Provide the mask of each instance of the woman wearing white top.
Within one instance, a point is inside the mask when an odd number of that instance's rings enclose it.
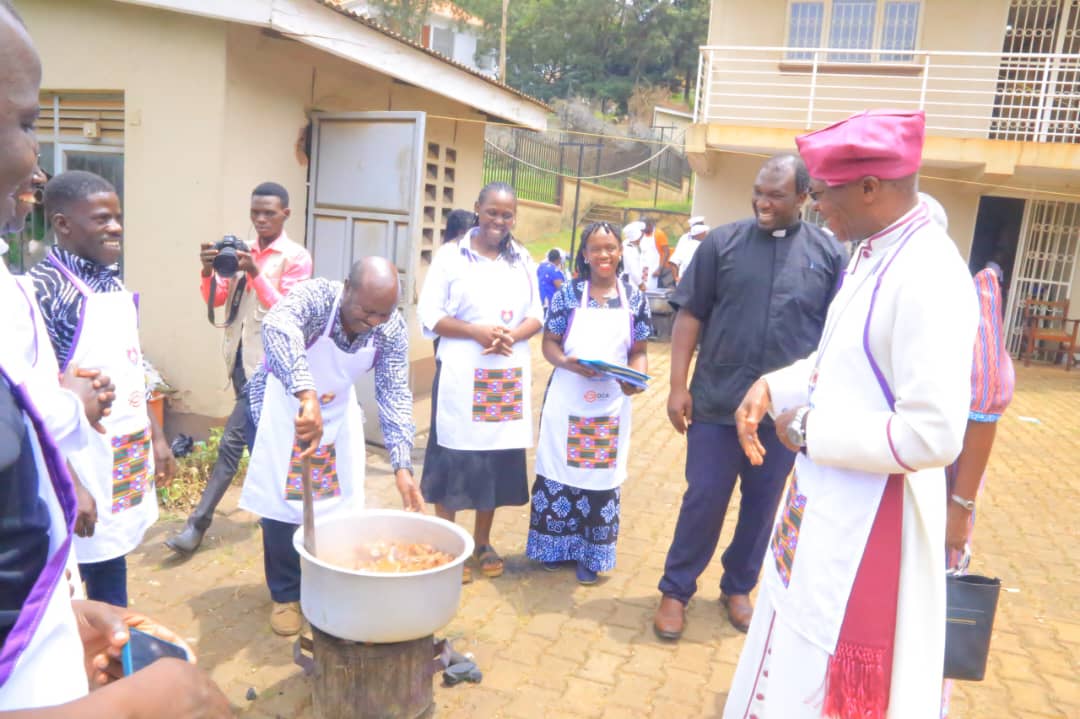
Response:
[[[496,577],[503,572],[503,561],[491,545],[490,534],[495,507],[526,504],[529,500],[525,450],[534,443],[531,404],[531,360],[528,340],[541,329],[543,314],[536,278],[536,268],[525,249],[511,236],[516,214],[516,194],[506,183],[491,183],[482,189],[476,202],[477,226],[459,240],[444,244],[435,254],[419,299],[418,312],[426,336],[439,337],[436,374],[433,389],[431,429],[420,484],[425,501],[435,503],[438,516],[453,521],[457,510],[476,509],[475,558],[485,576]]]

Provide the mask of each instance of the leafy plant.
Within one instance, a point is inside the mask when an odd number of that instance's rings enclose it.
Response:
[[[183,512],[189,511],[196,506],[205,487],[217,458],[218,450],[223,432],[223,427],[211,428],[207,441],[197,441],[191,453],[177,460],[178,468],[177,474],[168,487],[158,488],[159,503],[167,509]],[[249,457],[246,451],[241,459],[237,473],[233,480],[234,483],[242,483],[248,465]]]

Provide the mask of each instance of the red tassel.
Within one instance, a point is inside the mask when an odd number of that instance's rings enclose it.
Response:
[[[886,650],[840,641],[829,661],[825,686],[825,699],[821,715],[832,719],[885,719],[889,701],[889,679],[886,675]]]

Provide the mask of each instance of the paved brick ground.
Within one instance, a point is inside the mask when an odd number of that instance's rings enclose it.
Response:
[[[617,570],[593,587],[579,587],[570,570],[550,575],[523,558],[527,520],[526,508],[506,508],[497,513],[494,540],[507,561],[507,573],[495,580],[480,578],[465,588],[460,612],[446,630],[459,650],[473,652],[485,674],[483,684],[436,689],[437,717],[661,717],[665,719],[718,716],[744,639],[724,621],[718,602],[719,562],[715,560],[701,580],[701,590],[690,606],[688,630],[679,644],[660,643],[651,632],[651,615],[658,598],[656,588],[682,492],[685,444],[665,420],[666,381],[634,400],[634,455],[623,497],[622,531]],[[1076,551],[1080,461],[1080,373],[1048,368],[1020,368],[1016,400],[1001,423],[987,487],[980,502],[974,570],[1003,577],[1004,585],[986,682],[957,687],[953,717],[1080,717],[1080,555]],[[180,526],[181,517],[163,517],[131,558],[130,583],[133,605],[173,626],[197,646],[201,661],[246,717],[311,717],[308,683],[292,663],[292,641],[273,636],[268,625],[269,599],[263,580],[259,531],[253,516],[236,508],[237,488],[227,495],[203,550],[186,562],[177,562],[160,542]],[[372,453],[367,490],[372,506],[397,505],[385,458]],[[668,345],[650,345],[651,372],[660,379],[668,376]],[[537,401],[550,370],[534,347]],[[419,403],[418,424],[427,425],[427,404]],[[725,525],[722,545],[731,537],[734,511]],[[245,699],[251,687],[258,698]],[[460,520],[471,527],[471,515]]]

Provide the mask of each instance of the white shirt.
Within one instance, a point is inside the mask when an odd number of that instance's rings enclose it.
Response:
[[[643,271],[641,245],[625,242],[623,244],[623,260],[624,272],[629,279],[630,283],[635,287],[641,287]]]
[[[694,237],[687,233],[680,238],[672,255],[669,261],[671,264],[678,265],[681,274],[685,274],[702,240]]]
[[[478,254],[471,249],[471,232],[455,242],[449,242],[441,246],[434,256],[427,272],[417,305],[417,314],[422,326],[423,335],[430,340],[438,336],[434,331],[435,325],[445,316],[459,317],[462,313],[461,298],[452,289],[453,283],[462,278],[470,262],[498,262],[512,268],[502,256],[492,260]],[[531,297],[526,317],[543,322],[544,310],[540,297],[535,263],[522,245],[514,241],[514,248],[520,258],[512,269],[519,271],[520,263],[524,263],[525,274],[530,285]]]

